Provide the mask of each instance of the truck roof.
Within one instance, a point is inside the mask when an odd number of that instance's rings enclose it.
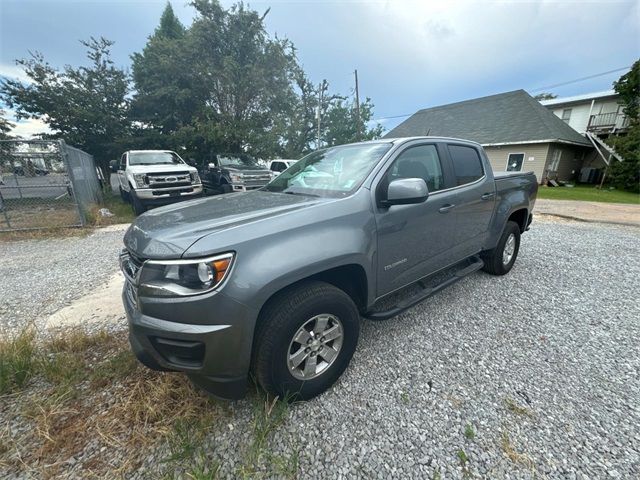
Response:
[[[449,137],[433,136],[414,136],[410,137],[384,138],[381,139],[372,140],[361,142],[355,142],[354,144],[382,143],[390,143],[399,144],[404,143],[409,141],[420,140],[443,141],[453,141],[467,143],[472,144],[477,146],[481,146],[480,144],[474,141],[465,139]]]

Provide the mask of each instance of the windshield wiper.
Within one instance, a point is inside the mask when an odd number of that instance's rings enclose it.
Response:
[[[280,192],[282,193],[294,195],[298,195],[314,197],[321,197],[320,195],[308,193],[298,192],[284,190]]]

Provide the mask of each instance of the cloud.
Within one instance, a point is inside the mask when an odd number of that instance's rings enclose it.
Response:
[[[3,77],[11,79],[18,80],[25,83],[30,83],[30,80],[24,72],[22,68],[16,65],[5,63],[0,63],[0,77]]]
[[[38,134],[45,133],[52,133],[48,126],[45,122],[40,119],[26,119],[18,122],[14,122],[15,126],[10,133],[10,135],[20,137],[25,139],[29,139],[33,137]]]

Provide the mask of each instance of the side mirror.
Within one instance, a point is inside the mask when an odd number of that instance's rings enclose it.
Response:
[[[118,169],[118,160],[111,160],[109,163],[110,167],[110,171],[113,173],[117,173]]]
[[[427,186],[424,180],[420,178],[403,178],[391,181],[387,191],[387,198],[382,200],[382,205],[385,206],[411,204],[421,203],[427,200],[429,194]]]

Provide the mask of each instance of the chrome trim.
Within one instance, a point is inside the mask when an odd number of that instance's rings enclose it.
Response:
[[[217,260],[229,258],[232,258],[236,255],[233,253],[226,253],[209,257],[201,258],[187,259],[165,260],[146,260],[143,264],[143,266],[148,263],[149,264],[172,265],[180,265],[198,263],[205,262],[209,262]]]
[[[449,189],[438,190],[433,192],[429,192],[429,198],[440,193],[448,192],[451,191],[465,187],[469,186],[474,185],[483,181],[487,178],[486,173],[484,176],[473,182],[453,187],[447,188]]]

